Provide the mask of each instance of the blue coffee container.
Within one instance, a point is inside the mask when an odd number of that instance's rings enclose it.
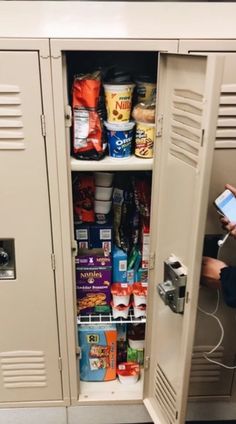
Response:
[[[132,143],[134,130],[135,122],[131,121],[127,123],[114,123],[104,122],[106,128],[107,134],[107,140],[108,144],[109,156],[114,158],[121,159],[125,159],[130,157],[132,152]]]

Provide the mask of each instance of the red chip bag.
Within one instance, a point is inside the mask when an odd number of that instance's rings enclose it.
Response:
[[[94,204],[95,184],[93,175],[83,174],[78,175],[73,182],[73,193],[74,213],[77,219],[82,222],[95,222]]]
[[[72,154],[78,159],[99,159],[103,156],[104,152],[102,140],[102,127],[100,118],[97,109],[101,85],[100,72],[95,72],[92,74],[76,76],[73,83],[72,90],[73,121],[73,143]]]
[[[98,104],[99,95],[100,91],[101,83],[100,79],[90,79],[86,75],[82,77],[75,77],[72,89],[72,94],[73,102],[72,104],[73,108],[96,108]]]

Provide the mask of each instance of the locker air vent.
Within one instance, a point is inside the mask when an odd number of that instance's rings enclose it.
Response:
[[[43,352],[39,351],[14,351],[10,352],[6,352],[0,353],[0,357],[1,371],[3,382],[4,387],[8,389],[23,388],[34,388],[47,386],[47,380],[45,364],[45,360]]]
[[[156,399],[158,403],[162,408],[164,414],[167,416],[169,423],[174,423],[176,420],[177,413],[176,406],[176,393],[174,389],[168,380],[158,363],[157,366],[155,376],[155,389],[154,391]]]
[[[199,148],[200,148],[202,137],[201,125],[203,109],[203,97],[201,94],[185,89],[175,89],[173,94],[172,109],[171,131],[170,138],[170,154],[192,166],[196,167],[198,163]]]
[[[217,148],[236,147],[236,84],[223,84],[221,87],[221,91],[219,109],[217,125],[216,138],[215,147]]]
[[[190,378],[190,382],[195,383],[202,383],[217,382],[220,380],[222,368],[218,365],[214,363],[208,361],[204,356],[205,352],[210,352],[213,348],[213,346],[195,346],[193,351],[192,360],[192,364]],[[224,349],[221,345],[217,350],[210,355],[210,359],[221,363],[224,355]]]
[[[20,91],[19,87],[14,85],[10,85],[0,84],[0,150],[17,150],[25,148],[23,128],[21,104],[20,95]]]

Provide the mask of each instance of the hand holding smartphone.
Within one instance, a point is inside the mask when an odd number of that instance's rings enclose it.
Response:
[[[219,213],[223,215],[225,217],[231,222],[235,222],[236,224],[236,198],[234,194],[228,189],[227,189],[215,199],[214,204],[216,207]]]

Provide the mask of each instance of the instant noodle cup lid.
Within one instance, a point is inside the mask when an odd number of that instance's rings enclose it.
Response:
[[[112,123],[105,121],[104,120],[104,124],[106,128],[110,131],[127,131],[133,129],[135,122],[133,121],[126,122]]]
[[[124,91],[128,89],[129,90],[133,90],[135,86],[136,85],[132,83],[128,83],[122,82],[124,83],[107,83],[103,84],[104,90],[111,91]]]
[[[122,362],[124,363],[120,363],[117,368],[117,374],[119,379],[121,383],[126,384],[134,384],[138,381],[140,373],[140,365],[134,362]]]
[[[143,283],[137,282],[133,284],[133,294],[135,294],[137,296],[147,296],[147,286],[143,286],[142,284]]]

